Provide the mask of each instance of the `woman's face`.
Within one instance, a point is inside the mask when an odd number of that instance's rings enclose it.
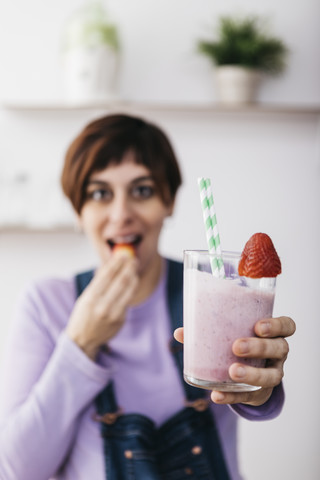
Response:
[[[173,204],[167,205],[162,200],[149,169],[143,165],[135,163],[134,152],[128,152],[119,165],[112,164],[102,171],[93,173],[89,179],[86,194],[86,200],[80,214],[80,225],[91,241],[102,261],[107,261],[112,254],[112,250],[116,244],[129,244],[133,246],[139,265],[139,271],[142,272],[152,265],[152,261],[158,259],[158,242],[164,219],[172,213]]]

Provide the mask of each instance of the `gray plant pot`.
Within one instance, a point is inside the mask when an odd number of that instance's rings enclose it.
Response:
[[[240,105],[254,103],[257,97],[258,88],[262,79],[262,75],[260,71],[250,69],[232,65],[228,66],[220,66],[216,68],[215,77],[219,103],[231,105]]]

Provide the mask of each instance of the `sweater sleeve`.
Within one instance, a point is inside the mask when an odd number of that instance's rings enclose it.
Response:
[[[242,404],[236,404],[229,406],[232,410],[242,417],[248,420],[259,421],[270,420],[278,416],[283,408],[285,396],[282,381],[278,386],[274,387],[273,391],[270,397],[267,402],[260,406],[253,406]]]
[[[8,343],[2,385],[0,423],[0,477],[9,480],[47,480],[59,470],[68,455],[82,413],[110,380],[110,370],[91,361],[63,331],[57,335],[56,344],[43,323],[44,313],[40,315],[35,301],[29,298],[19,306],[17,319],[14,323]]]

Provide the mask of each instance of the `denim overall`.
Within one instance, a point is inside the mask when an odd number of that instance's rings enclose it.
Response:
[[[181,480],[185,479],[202,480],[230,480],[213,416],[209,408],[210,402],[206,397],[206,391],[191,386],[183,381],[183,360],[182,345],[172,339],[170,347],[179,369],[187,398],[186,407],[172,417],[158,428],[150,418],[140,414],[122,414],[118,407],[114,393],[112,380],[96,398],[97,418],[101,423],[101,432],[104,443],[105,471],[107,480]],[[182,325],[182,315],[183,269],[181,263],[168,260],[168,298],[171,321],[172,331]],[[76,284],[78,296],[93,278],[93,271],[76,275]]]

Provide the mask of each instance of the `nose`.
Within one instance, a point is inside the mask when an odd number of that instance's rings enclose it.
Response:
[[[130,223],[133,217],[133,214],[129,199],[124,193],[120,193],[115,195],[109,207],[109,221],[115,224],[124,225]]]

